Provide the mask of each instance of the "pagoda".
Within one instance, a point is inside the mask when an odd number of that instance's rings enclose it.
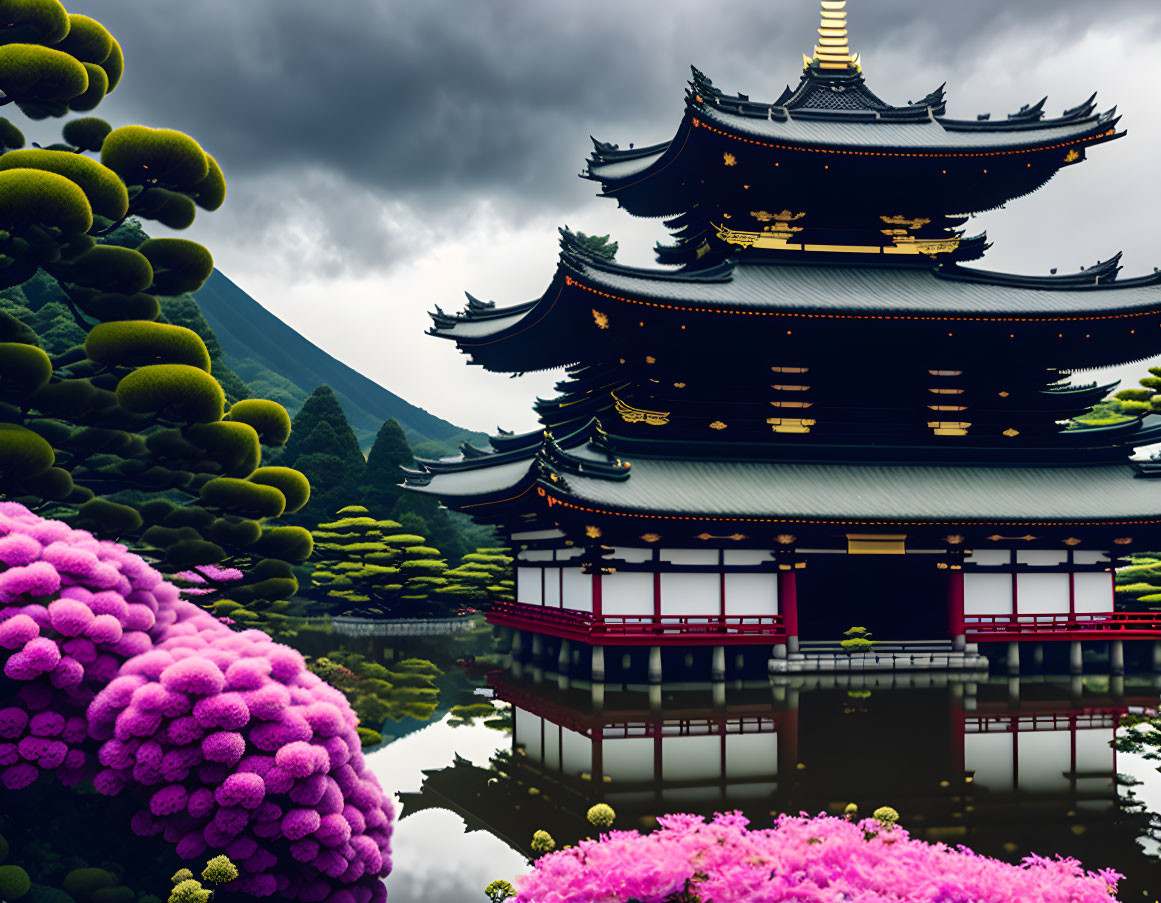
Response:
[[[979,643],[1008,642],[1008,665],[1018,669],[1020,642],[1068,641],[1073,671],[1080,667],[1083,641],[1108,641],[1113,670],[1124,668],[1124,640],[1161,640],[1159,617],[1116,610],[1111,572],[1130,551],[1161,547],[1161,490],[1148,467],[1130,461],[1135,449],[1161,440],[1161,417],[1150,415],[1095,429],[1073,423],[1114,387],[1070,382],[1072,372],[1141,361],[1161,353],[1161,273],[1123,279],[1118,255],[1076,272],[1038,277],[994,272],[975,264],[990,244],[965,230],[970,217],[1036,191],[1096,148],[1123,137],[1115,109],[1101,112],[1094,96],[1050,119],[1043,100],[1002,118],[949,119],[943,86],[903,106],[888,105],[869,88],[848,40],[845,2],[823,2],[818,42],[798,81],[772,103],[724,92],[694,68],[678,132],[665,143],[626,149],[596,140],[583,175],[635,217],[664,217],[673,242],[657,248],[658,268],[619,265],[600,247],[564,229],[556,274],[543,296],[506,308],[471,297],[458,315],[436,310],[431,335],[453,341],[470,362],[495,373],[563,370],[556,396],[534,404],[543,428],[527,434],[497,433],[485,449],[466,444],[455,459],[424,461],[407,486],[498,528],[516,552],[517,598],[492,607],[489,621],[515,630],[516,654],[605,677],[605,647],[649,647],[649,679],[660,680],[664,659],[710,652],[713,678],[758,656],[774,670],[811,670],[810,642],[836,641],[854,624],[871,628],[877,638],[942,642],[922,665],[952,667]]]

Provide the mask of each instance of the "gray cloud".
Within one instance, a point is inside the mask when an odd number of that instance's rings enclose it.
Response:
[[[691,62],[708,71],[722,87],[772,97],[797,76],[798,52],[810,49],[817,7],[813,0],[739,0],[719,7],[699,0],[591,0],[582,4],[528,0],[422,0],[345,0],[325,4],[300,0],[205,0],[196,4],[152,4],[144,15],[141,0],[77,0],[70,8],[101,18],[122,41],[128,60],[125,82],[100,110],[111,119],[180,128],[198,137],[224,166],[233,192],[231,204],[240,239],[277,254],[282,223],[301,221],[310,259],[324,270],[385,267],[408,251],[408,242],[376,208],[397,203],[411,209],[410,219],[451,227],[484,197],[511,218],[551,203],[573,209],[592,194],[592,186],[573,178],[587,152],[589,132],[612,141],[650,143],[669,136],[681,111],[681,90]],[[867,59],[910,58],[916,71],[904,85],[898,66],[872,84],[891,100],[912,99],[960,71],[971,71],[974,58],[999,42],[1020,49],[1009,64],[1018,72],[1039,49],[1074,42],[1101,22],[1127,21],[1140,36],[1159,28],[1161,12],[1154,0],[1105,0],[1098,14],[1079,0],[943,0],[854,0],[850,6],[853,42]],[[1011,97],[1011,109],[1038,97]]]

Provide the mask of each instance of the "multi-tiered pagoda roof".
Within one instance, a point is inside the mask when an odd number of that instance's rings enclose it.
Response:
[[[666,217],[674,243],[657,248],[659,268],[621,266],[566,229],[555,276],[541,297],[505,308],[473,298],[460,314],[434,313],[431,335],[453,341],[472,363],[497,373],[563,369],[558,396],[535,403],[543,429],[519,437],[503,433],[454,460],[425,462],[409,486],[528,539],[527,546],[653,543],[739,547],[820,546],[860,525],[972,546],[1023,541],[1129,547],[1161,537],[1161,499],[1130,461],[1134,449],[1161,440],[1161,416],[1081,430],[1073,420],[1107,395],[1113,385],[1070,383],[1073,372],[1146,360],[1161,352],[1161,272],[1125,279],[1118,254],[1075,272],[1037,276],[1006,274],[971,265],[988,247],[985,235],[966,235],[968,217],[1035,191],[1096,147],[1123,136],[1115,109],[1098,111],[1095,96],[1050,118],[1042,100],[1004,118],[951,119],[943,86],[912,103],[893,107],[872,92],[848,43],[844,3],[824,3],[819,45],[805,61],[800,83],[771,103],[725,93],[694,68],[677,134],[663,143],[627,149],[598,141],[582,175],[635,216]]]

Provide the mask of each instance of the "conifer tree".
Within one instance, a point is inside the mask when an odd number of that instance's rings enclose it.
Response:
[[[313,501],[296,519],[297,523],[312,524],[351,500],[361,498],[361,488],[366,476],[366,463],[354,432],[349,423],[337,396],[330,387],[323,385],[314,391],[294,418],[291,436],[284,449],[280,462],[305,474],[313,486]]]
[[[402,493],[400,486],[404,479],[403,468],[412,466],[414,462],[412,451],[402,428],[395,419],[388,419],[381,427],[368,455],[366,465],[366,487],[363,497],[364,501],[372,510],[385,516],[391,513]]]
[[[513,601],[515,596],[515,585],[512,569],[513,559],[506,548],[481,548],[464,556],[461,565],[446,573],[447,584],[439,593],[444,599],[475,608],[491,602]]]
[[[132,125],[115,129],[93,116],[65,122],[60,143],[23,149],[24,135],[6,119],[0,119],[0,289],[19,287],[34,320],[31,325],[0,308],[0,498],[12,499],[105,537],[130,543],[169,572],[212,565],[241,567],[248,575],[231,589],[235,598],[256,598],[294,586],[290,565],[310,555],[310,536],[304,529],[268,527],[267,522],[306,503],[310,489],[301,472],[261,466],[262,447],[278,447],[289,435],[289,418],[280,405],[260,400],[240,402],[229,408],[204,341],[192,330],[160,322],[158,298],[197,290],[213,270],[212,254],[198,243],[176,238],[150,239],[126,225],[135,216],[179,230],[191,225],[198,210],[215,211],[225,200],[226,185],[220,166],[192,137],[176,131]],[[123,69],[122,48],[103,25],[90,17],[70,14],[58,0],[0,0],[0,105],[12,105],[34,121],[93,109],[119,84]]]
[[[446,585],[447,564],[438,549],[428,545],[423,536],[405,532],[397,521],[373,519],[364,506],[349,506],[337,512],[335,520],[319,524],[313,535],[318,563],[312,579],[334,613],[367,616],[400,616],[430,613],[432,608],[424,603]]]

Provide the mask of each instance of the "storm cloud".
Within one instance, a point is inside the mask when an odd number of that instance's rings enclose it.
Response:
[[[478,291],[477,278],[494,285],[503,304],[526,299],[532,281],[491,279],[478,258],[534,247],[538,280],[550,270],[553,227],[566,221],[587,231],[624,228],[626,258],[644,263],[648,246],[634,258],[633,238],[646,233],[593,200],[595,186],[576,177],[591,146],[588,135],[623,144],[660,142],[671,136],[683,110],[683,85],[694,63],[724,89],[771,100],[798,77],[801,53],[813,47],[817,0],[587,0],[581,4],[555,0],[215,0],[72,0],[69,9],[98,17],[119,37],[127,57],[125,80],[97,112],[116,124],[138,122],[187,130],[220,160],[231,186],[228,204],[193,229],[230,265],[229,273],[281,316],[321,331],[311,337],[375,377],[376,365],[351,358],[368,352],[343,333],[343,310],[331,309],[327,325],[293,298],[297,286],[380,279],[353,307],[363,317],[374,302],[402,317],[393,325],[420,328],[423,308],[457,306],[455,296],[415,297],[416,281],[395,282],[400,268],[430,264],[434,250],[475,236],[458,287]],[[952,115],[970,118],[987,110],[1000,117],[1050,93],[1049,112],[1057,113],[1101,89],[1103,108],[1121,102],[1130,127],[1147,133],[1107,154],[1116,161],[1053,208],[1021,201],[1029,215],[1008,219],[1009,228],[1027,234],[1033,216],[1074,217],[1078,228],[1095,228],[1094,212],[1131,199],[1157,186],[1152,158],[1161,120],[1152,88],[1160,77],[1161,5],[1154,0],[872,0],[850,0],[851,45],[862,54],[870,86],[891,103],[913,101],[947,80]],[[1152,214],[1135,208],[1126,216],[1139,226],[1116,235],[1102,225],[1082,257],[1067,245],[1044,265],[1068,266],[1122,247],[1157,243]],[[525,259],[506,260],[508,273],[525,268]],[[531,229],[546,236],[539,245],[525,234]]]

